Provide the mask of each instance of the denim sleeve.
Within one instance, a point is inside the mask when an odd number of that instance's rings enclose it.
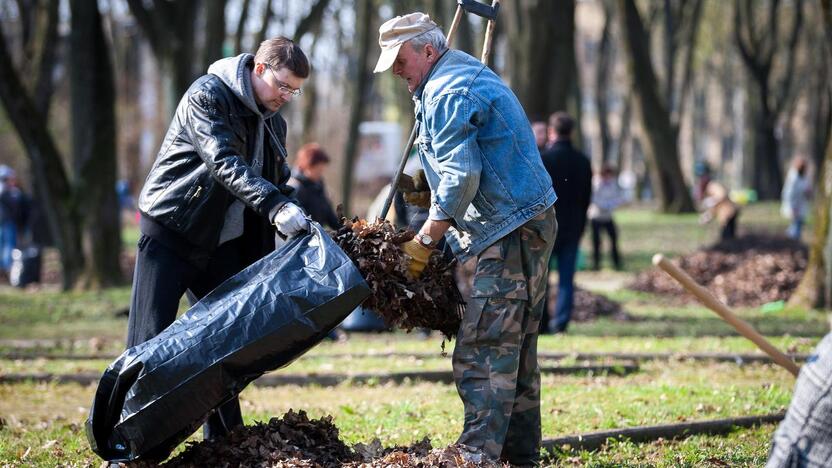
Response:
[[[478,189],[482,164],[482,156],[477,142],[478,128],[475,123],[478,118],[479,110],[476,102],[467,96],[455,93],[450,93],[438,97],[430,103],[430,109],[427,109],[425,122],[432,139],[432,147],[434,155],[441,171],[441,178],[434,194],[434,200],[429,213],[429,219],[442,220],[450,218],[461,219],[476,193]]]

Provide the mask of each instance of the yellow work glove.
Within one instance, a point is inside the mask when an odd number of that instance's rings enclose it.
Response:
[[[429,209],[431,200],[431,192],[425,176],[424,170],[418,169],[413,176],[408,176],[407,174],[403,174],[400,179],[397,187],[403,194],[404,199],[407,204],[417,206],[422,208]]]
[[[411,259],[408,265],[408,272],[414,279],[418,279],[428,262],[428,260],[433,250],[421,244],[416,239],[412,239],[402,244],[401,243],[402,250],[411,257]]]
[[[420,192],[403,193],[404,200],[407,204],[419,207],[426,209],[430,209],[431,197],[431,191],[422,191]]]

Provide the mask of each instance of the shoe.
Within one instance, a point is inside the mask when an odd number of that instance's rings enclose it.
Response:
[[[561,334],[565,334],[567,330],[567,326],[563,325],[563,326],[554,325],[550,325],[551,333],[551,334],[556,335]]]

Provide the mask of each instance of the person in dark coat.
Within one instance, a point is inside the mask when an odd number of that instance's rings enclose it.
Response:
[[[26,232],[31,209],[31,200],[20,187],[16,172],[8,166],[2,165],[0,169],[0,272],[8,276],[12,263],[12,252],[21,244]]]
[[[332,229],[338,229],[341,225],[340,220],[333,209],[332,205],[326,194],[323,178],[323,173],[330,162],[330,158],[318,143],[308,143],[300,148],[297,154],[295,166],[288,184],[296,190],[294,195],[300,205],[310,216],[313,220]]]
[[[140,229],[128,324],[127,347],[133,347],[156,336],[175,320],[181,297],[186,293],[193,304],[227,279],[275,249],[275,231],[287,239],[309,229],[305,215],[291,197],[292,188],[287,185],[290,175],[285,146],[287,125],[277,110],[301,93],[300,89],[309,72],[308,60],[300,48],[289,39],[278,37],[263,42],[255,55],[243,54],[218,60],[189,87],[179,104],[156,159],[139,196]],[[222,436],[243,422],[238,401],[235,397],[210,416],[204,428],[204,437],[209,440]]]
[[[557,298],[554,317],[549,320],[548,331],[559,333],[566,331],[571,317],[574,303],[574,278],[580,241],[587,221],[587,210],[591,201],[592,185],[592,170],[589,158],[572,145],[571,136],[574,126],[574,120],[565,112],[557,112],[550,117],[549,128],[551,139],[548,149],[541,155],[544,166],[552,179],[554,190],[559,195],[555,205],[558,228],[552,256],[556,258],[559,278]],[[544,310],[548,314],[548,304]]]

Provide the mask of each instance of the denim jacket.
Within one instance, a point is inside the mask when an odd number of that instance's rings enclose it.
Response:
[[[420,157],[432,195],[429,217],[433,220],[453,220],[446,239],[460,262],[478,255],[489,246],[554,204],[557,198],[550,178],[543,165],[525,112],[514,94],[493,71],[473,57],[461,51],[449,50],[440,59],[414,94],[416,119],[421,123],[418,144]]]

